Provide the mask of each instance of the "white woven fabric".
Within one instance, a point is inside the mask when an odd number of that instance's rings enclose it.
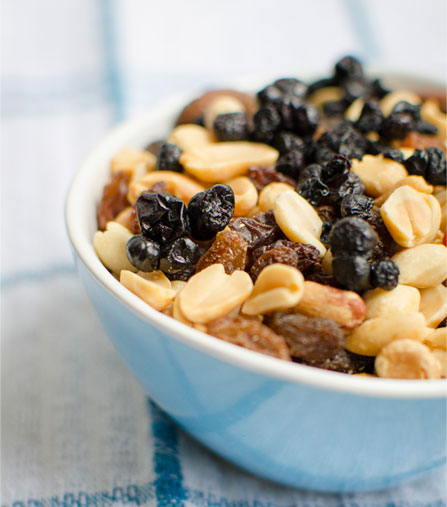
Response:
[[[428,477],[389,491],[348,495],[319,495],[281,487],[246,474],[216,457],[175,427],[149,400],[114,351],[96,317],[75,274],[64,224],[63,207],[68,184],[85,154],[115,122],[152,106],[173,92],[221,84],[243,74],[299,74],[301,68],[327,68],[346,52],[355,53],[370,63],[382,62],[439,76],[445,62],[445,5],[442,0],[420,1],[339,1],[317,0],[313,2],[266,1],[188,2],[149,2],[141,0],[3,0],[2,7],[2,108],[1,375],[1,505],[128,505],[299,506],[446,505],[445,469],[437,470]]]

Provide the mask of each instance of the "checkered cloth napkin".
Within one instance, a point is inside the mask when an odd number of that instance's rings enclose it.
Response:
[[[369,493],[326,495],[286,488],[252,476],[215,456],[178,428],[147,396],[118,357],[100,325],[76,276],[64,227],[63,204],[68,184],[84,155],[114,123],[155,104],[174,91],[211,87],[239,75],[266,72],[279,75],[301,68],[314,67],[316,61],[327,67],[347,51],[374,59],[404,62],[409,54],[420,55],[421,69],[442,68],[445,7],[443,1],[431,0],[429,10],[418,1],[388,1],[384,15],[381,2],[315,0],[311,2],[268,1],[186,2],[159,2],[103,0],[4,0],[2,4],[2,121],[1,362],[1,504],[7,506],[155,505],[277,507],[308,506],[446,506],[446,468],[439,469],[421,479],[391,490]],[[428,25],[423,38],[414,38],[410,27]],[[395,40],[395,22],[401,27],[399,40]],[[377,24],[383,28],[380,35],[373,29]],[[406,48],[400,60],[403,40]]]

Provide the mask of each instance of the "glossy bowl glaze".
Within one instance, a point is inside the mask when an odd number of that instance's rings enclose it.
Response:
[[[353,376],[285,362],[238,347],[202,333],[154,310],[120,284],[101,263],[94,250],[92,241],[96,228],[96,205],[109,174],[110,160],[122,148],[143,148],[150,141],[165,137],[172,127],[175,116],[192,97],[186,94],[171,100],[151,111],[116,128],[95,148],[79,170],[70,188],[66,205],[66,221],[78,268],[88,294],[113,344],[150,397],[191,435],[221,456],[251,472],[289,486],[331,492],[366,490],[388,487],[420,475],[446,462],[446,380],[412,381]],[[394,82],[412,88],[436,89],[436,83],[394,77]],[[268,79],[248,84],[245,89],[256,89],[266,83]]]

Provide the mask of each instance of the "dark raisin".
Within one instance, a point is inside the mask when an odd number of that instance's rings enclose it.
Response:
[[[329,194],[329,188],[323,183],[321,178],[322,172],[322,167],[318,164],[312,164],[301,171],[296,189],[296,191],[310,203],[315,206],[319,204],[321,200]]]
[[[346,217],[337,221],[333,227],[330,236],[330,240],[331,250],[334,256],[347,255],[352,255],[361,256],[368,258],[371,254],[378,240],[377,234],[371,226],[363,219],[355,217]]]
[[[298,255],[295,250],[287,246],[278,246],[270,249],[258,257],[251,267],[250,272],[251,278],[255,281],[263,269],[271,264],[278,263],[285,264],[291,266],[296,267],[298,263]]]
[[[322,205],[317,207],[316,210],[319,216],[323,222],[333,222],[340,217],[339,211],[338,207],[332,204],[328,204],[330,205]]]
[[[285,174],[280,173],[273,168],[269,167],[250,167],[247,172],[246,175],[253,183],[258,191],[259,192],[268,184],[274,182],[283,182],[293,186],[295,185],[295,181],[291,178],[284,175]]]
[[[207,324],[207,329],[208,333],[220,339],[239,346],[274,357],[290,361],[290,354],[287,346],[285,340],[271,329],[260,322],[256,319],[249,319],[241,317],[234,317],[225,316]]]
[[[159,152],[157,158],[156,170],[172,171],[177,172],[183,172],[183,168],[179,161],[182,152],[181,148],[176,145],[172,143],[164,143],[161,147]]]
[[[333,321],[329,319],[316,318],[308,317],[299,313],[287,314],[280,312],[274,312],[273,314],[266,316],[266,324],[278,334],[284,338],[289,348],[291,356],[300,358],[310,363],[323,361],[334,356],[343,349],[345,338],[343,333],[339,326]]]
[[[248,121],[246,113],[236,112],[233,113],[229,113],[217,115],[214,121],[213,126],[214,134],[218,141],[224,142],[229,141],[240,141],[248,139]]]
[[[385,290],[392,290],[398,285],[398,281],[400,272],[399,268],[395,262],[390,259],[384,259],[380,260],[371,262],[370,284],[374,287],[379,287]]]
[[[160,261],[160,270],[163,271],[170,280],[180,280],[187,281],[195,272],[195,267],[200,255],[199,248],[197,244],[187,237],[181,237],[174,241],[162,250]]]
[[[333,222],[331,221],[325,221],[327,222],[323,222],[320,236],[320,240],[323,244],[328,245],[329,243],[329,237],[333,226]]]
[[[272,143],[276,133],[279,129],[281,125],[281,117],[274,107],[268,105],[260,108],[253,116],[253,129],[251,137],[254,141],[263,142],[268,144]]]
[[[305,156],[303,152],[299,150],[293,150],[281,156],[276,163],[275,170],[295,180],[297,180],[302,169],[305,167],[306,163]]]
[[[340,209],[342,217],[351,216],[356,216],[365,220],[368,220],[371,216],[371,211],[374,205],[374,199],[373,199],[362,194],[349,194],[345,196],[341,202]]]
[[[279,131],[275,137],[273,145],[279,151],[281,155],[285,154],[292,150],[296,150],[300,151],[305,154],[306,150],[306,146],[303,140],[299,137],[293,133],[288,131]]]
[[[332,261],[333,276],[340,285],[346,289],[356,291],[361,291],[367,289],[369,286],[370,270],[370,264],[366,258],[358,255],[343,255],[339,256],[335,256]]]
[[[307,363],[303,361],[299,361],[300,363],[328,370],[351,374],[365,373],[372,374],[374,373],[374,363],[375,357],[371,356],[365,356],[352,353],[343,348],[342,350],[332,357],[319,362]]]
[[[384,117],[378,101],[372,100],[366,101],[363,107],[359,119],[355,123],[355,127],[361,132],[366,133],[372,131],[377,131],[379,130],[384,119]]]
[[[239,232],[231,229],[227,229],[217,234],[214,241],[207,251],[201,256],[196,265],[196,271],[198,272],[213,264],[219,263],[223,265],[226,273],[230,274],[237,270],[244,270],[247,262],[247,242]]]
[[[159,244],[152,240],[142,235],[134,235],[127,241],[126,248],[127,257],[130,263],[136,268],[141,271],[150,272],[158,269],[161,249]]]
[[[426,135],[415,131],[411,131],[405,139],[399,142],[399,147],[408,147],[416,149],[423,149],[431,147],[440,148],[444,153],[446,149],[445,142],[441,136]]]
[[[233,215],[235,203],[234,194],[230,186],[222,184],[217,184],[210,188],[193,196],[189,202],[188,207],[188,212],[191,224],[192,236],[198,240],[208,240],[213,238],[217,232],[221,231],[226,227]]]
[[[128,186],[130,179],[130,174],[124,171],[120,171],[113,175],[109,183],[104,186],[102,198],[97,207],[97,220],[99,230],[105,230],[107,222],[112,220],[123,210],[129,205],[127,198]]]
[[[190,228],[189,219],[186,208],[183,202],[172,194],[166,193],[153,193],[145,192],[137,198],[136,207],[139,223],[142,233],[147,237],[157,242],[162,245],[173,241],[181,236],[186,236],[190,234]]]

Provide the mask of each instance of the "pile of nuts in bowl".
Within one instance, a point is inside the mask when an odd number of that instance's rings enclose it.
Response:
[[[209,91],[185,107],[167,139],[151,143],[145,150],[122,150],[111,160],[111,175],[98,205],[98,229],[93,244],[101,261],[123,285],[154,308],[190,326],[231,343],[281,359],[340,372],[393,378],[434,379],[446,376],[447,309],[446,184],[446,115],[443,101],[404,90],[388,91],[378,79],[368,78],[358,60],[348,56],[336,63],[332,76],[309,84],[293,78],[279,79],[253,95],[230,90]]]

